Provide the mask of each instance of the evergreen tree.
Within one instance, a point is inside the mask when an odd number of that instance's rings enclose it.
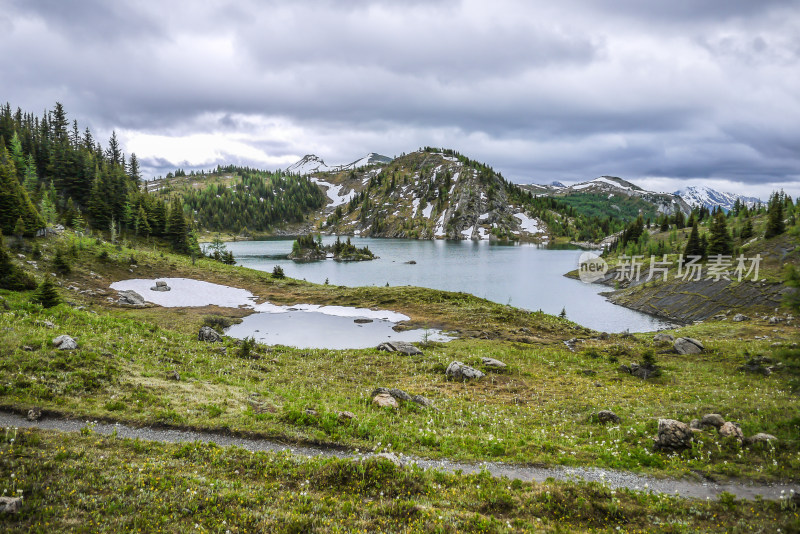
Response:
[[[53,259],[52,265],[54,270],[58,273],[64,275],[68,275],[71,271],[71,267],[64,254],[61,248],[57,249]]]
[[[683,253],[685,257],[692,256],[704,256],[700,240],[697,222],[693,220],[692,228],[686,245]]]
[[[31,235],[44,226],[44,222],[31,202],[27,193],[18,180],[13,160],[4,146],[0,146],[0,231],[10,235],[14,232],[17,221],[21,216],[25,226],[27,235]]]
[[[179,197],[175,196],[172,200],[169,211],[167,227],[167,236],[174,250],[179,253],[189,253],[189,245],[187,237],[187,232],[188,228],[184,214],[182,204]]]
[[[38,287],[32,298],[33,302],[39,303],[45,308],[51,308],[61,303],[61,298],[53,282],[49,276],[46,276],[43,282]]]
[[[779,194],[776,191],[770,199],[767,213],[768,213],[766,229],[765,234],[765,238],[770,238],[781,234],[785,231],[784,214],[784,203]]]
[[[710,256],[721,254],[722,255],[731,255],[733,252],[733,241],[727,229],[725,215],[720,209],[712,220],[710,227],[710,236],[708,244],[707,253]]]
[[[754,234],[754,232],[751,218],[747,217],[744,222],[742,229],[740,233],[740,237],[743,241],[751,238]]]

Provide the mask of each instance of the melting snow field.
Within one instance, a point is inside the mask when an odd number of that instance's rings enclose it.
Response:
[[[326,207],[335,207],[346,204],[356,195],[356,191],[354,190],[342,196],[339,192],[343,189],[343,185],[334,185],[324,181],[312,177],[311,181],[326,188],[326,195],[333,202]]]
[[[235,308],[240,307],[252,308],[255,313],[244,318],[243,322],[228,329],[226,335],[240,339],[254,337],[258,342],[268,344],[279,344],[301,348],[323,348],[334,349],[367,348],[386,341],[447,341],[453,339],[436,330],[410,330],[398,332],[393,329],[397,323],[410,319],[406,315],[392,311],[329,305],[300,304],[292,306],[280,306],[268,302],[255,304],[256,297],[247,290],[197,280],[181,278],[162,278],[172,290],[164,292],[151,290],[157,279],[131,279],[112,283],[110,288],[119,291],[131,290],[141,295],[146,301],[166,307],[198,307],[212,305]]]
[[[538,220],[534,218],[530,218],[524,213],[518,213],[513,216],[520,220],[520,226],[522,230],[527,232],[533,234],[541,232],[539,227]]]
[[[191,279],[179,278],[164,278],[159,280],[164,280],[172,290],[166,292],[154,291],[149,289],[155,285],[155,279],[133,279],[120,281],[111,284],[110,288],[118,291],[131,290],[139,294],[147,301],[165,307],[198,307],[212,305],[237,308],[241,306],[254,307],[256,298],[247,290]]]

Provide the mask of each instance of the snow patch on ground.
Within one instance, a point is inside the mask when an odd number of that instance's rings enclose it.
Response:
[[[471,238],[474,228],[474,226],[473,226],[461,231],[462,236],[463,236],[468,239]]]
[[[434,236],[439,237],[445,237],[444,228],[444,221],[446,213],[447,212],[443,212],[439,219],[437,220],[436,225],[434,232]]]
[[[236,308],[242,306],[251,307],[255,305],[255,296],[247,290],[197,280],[182,278],[159,278],[167,283],[171,290],[167,292],[153,291],[149,289],[155,285],[155,279],[132,279],[120,281],[111,284],[110,288],[118,291],[131,290],[139,294],[147,301],[165,307],[198,307],[212,305]]]
[[[335,185],[316,178],[311,178],[311,181],[322,186],[327,187],[326,194],[332,203],[326,207],[335,207],[349,203],[351,199],[355,197],[357,193],[353,190],[346,194],[342,195],[339,192],[345,187],[342,185]]]
[[[482,227],[478,227],[477,231],[479,239],[483,240],[488,239],[489,239],[489,233],[486,229]]]
[[[525,231],[529,233],[539,233],[542,231],[539,226],[539,220],[534,218],[530,218],[524,213],[518,213],[513,216],[520,220],[520,224],[521,230]]]
[[[420,204],[420,199],[418,198],[414,198],[412,202],[412,206],[413,210],[412,211],[412,218],[415,218]]]
[[[423,218],[424,217],[429,219],[431,215],[434,205],[429,203],[422,211]]]

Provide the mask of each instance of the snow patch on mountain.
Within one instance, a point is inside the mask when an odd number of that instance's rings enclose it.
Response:
[[[749,207],[752,207],[763,201],[754,197],[748,197],[726,192],[721,192],[707,186],[687,186],[673,193],[681,198],[693,207],[699,207],[704,206],[709,209],[720,207],[725,211],[729,211],[733,208],[737,198]]]
[[[329,166],[318,156],[311,154],[305,156],[295,163],[286,168],[287,173],[297,174],[302,176],[322,172],[340,172],[359,168],[372,165],[384,165],[391,162],[392,158],[378,154],[373,152],[348,164]]]

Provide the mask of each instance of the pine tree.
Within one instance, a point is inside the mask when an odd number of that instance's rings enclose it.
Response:
[[[784,203],[776,191],[770,199],[768,209],[767,226],[766,224],[765,238],[770,238],[781,234],[785,231],[784,214]]]
[[[61,298],[53,282],[48,275],[38,287],[32,298],[33,301],[40,304],[45,308],[51,308],[61,303]]]
[[[71,271],[71,267],[64,254],[61,249],[57,249],[53,259],[52,265],[54,270],[58,273],[64,275],[68,275]]]
[[[720,209],[712,220],[710,227],[710,236],[708,244],[707,253],[709,256],[718,255],[731,255],[733,252],[733,242],[731,237],[727,230],[725,214]]]
[[[748,239],[752,237],[754,233],[751,217],[747,217],[744,222],[742,229],[740,233],[740,237],[743,241]]]

